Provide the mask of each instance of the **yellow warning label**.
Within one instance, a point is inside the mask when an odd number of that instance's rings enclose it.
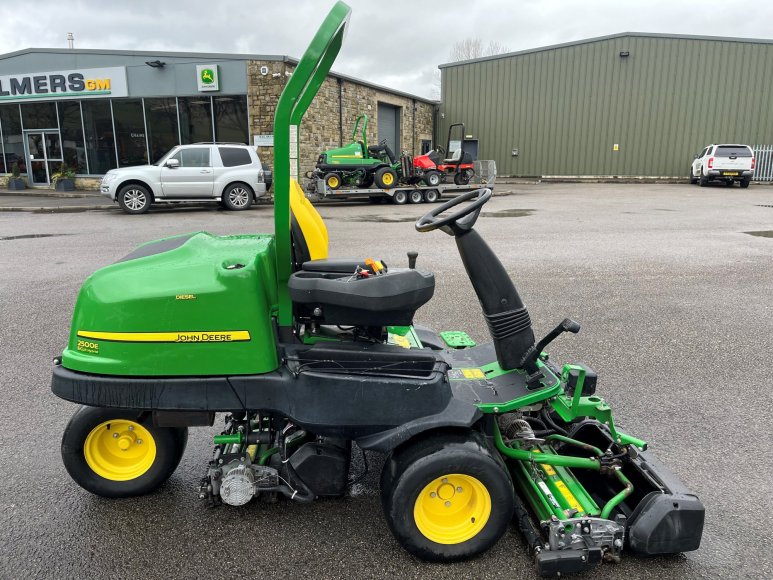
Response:
[[[552,466],[546,464],[540,465],[547,476],[552,477],[556,475],[556,473]]]
[[[407,337],[394,334],[389,334],[389,342],[397,346],[409,349],[411,348],[411,344]]]
[[[485,379],[485,375],[480,368],[465,368],[460,370],[462,371],[464,378],[469,379]]]
[[[580,513],[584,513],[583,509],[576,498],[571,492],[563,481],[558,480],[554,482],[558,490],[561,494],[566,500],[572,509],[576,510]]]

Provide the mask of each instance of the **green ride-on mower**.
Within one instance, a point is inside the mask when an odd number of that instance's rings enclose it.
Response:
[[[473,227],[492,191],[483,189],[466,193],[433,209],[415,223],[420,232],[439,230],[454,237],[493,341],[479,346],[462,332],[437,333],[413,323],[414,313],[434,295],[434,274],[416,268],[416,254],[409,254],[409,268],[400,268],[375,259],[328,259],[325,224],[289,174],[289,143],[340,49],[350,9],[339,1],[326,18],[283,91],[275,113],[275,233],[219,237],[197,232],[147,243],[115,263],[94,273],[83,285],[76,304],[69,343],[54,367],[52,389],[58,397],[81,404],[66,427],[61,448],[65,468],[84,489],[105,497],[135,496],[156,490],[173,473],[184,451],[189,426],[212,426],[216,412],[226,412],[223,432],[214,437],[214,454],[205,471],[198,495],[212,504],[244,505],[255,497],[283,497],[300,502],[346,494],[352,441],[362,449],[388,454],[380,482],[384,516],[397,541],[411,553],[426,560],[443,562],[473,557],[494,545],[513,523],[522,532],[542,575],[566,574],[619,558],[625,549],[646,556],[698,549],[705,515],[701,501],[647,451],[647,443],[619,430],[609,406],[596,393],[597,375],[584,363],[557,365],[544,349],[563,332],[578,333],[579,325],[568,318],[536,342],[529,314],[501,262]]]
[[[312,178],[322,178],[329,189],[336,190],[345,185],[361,188],[368,188],[374,184],[380,189],[390,189],[398,185],[399,178],[398,173],[400,162],[386,142],[382,141],[379,145],[368,146],[367,137],[368,115],[362,114],[357,117],[352,134],[352,142],[343,147],[326,151],[319,156]]]

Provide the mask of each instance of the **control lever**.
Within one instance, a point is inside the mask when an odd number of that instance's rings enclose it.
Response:
[[[525,369],[527,365],[533,368],[535,367],[537,359],[547,345],[549,344],[564,332],[568,332],[576,334],[580,331],[581,325],[577,322],[567,317],[557,326],[536,344],[529,348],[522,358],[520,367]]]
[[[414,251],[409,251],[408,250],[407,255],[409,262],[409,268],[411,269],[415,269],[418,255],[418,252]]]

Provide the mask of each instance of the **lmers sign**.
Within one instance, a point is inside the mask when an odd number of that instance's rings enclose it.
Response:
[[[125,67],[111,67],[107,68],[86,69],[63,71],[7,75],[0,76],[0,102],[69,98],[122,97],[128,96],[128,91]]]

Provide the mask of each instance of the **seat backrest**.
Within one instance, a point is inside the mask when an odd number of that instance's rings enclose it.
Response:
[[[328,235],[326,227],[322,218],[313,205],[306,197],[297,180],[291,178],[290,189],[291,235],[295,270],[300,269],[300,265],[307,261],[312,260],[326,259],[328,255]]]
[[[458,149],[454,151],[449,159],[455,162],[460,160],[461,159],[462,151],[461,149]]]

